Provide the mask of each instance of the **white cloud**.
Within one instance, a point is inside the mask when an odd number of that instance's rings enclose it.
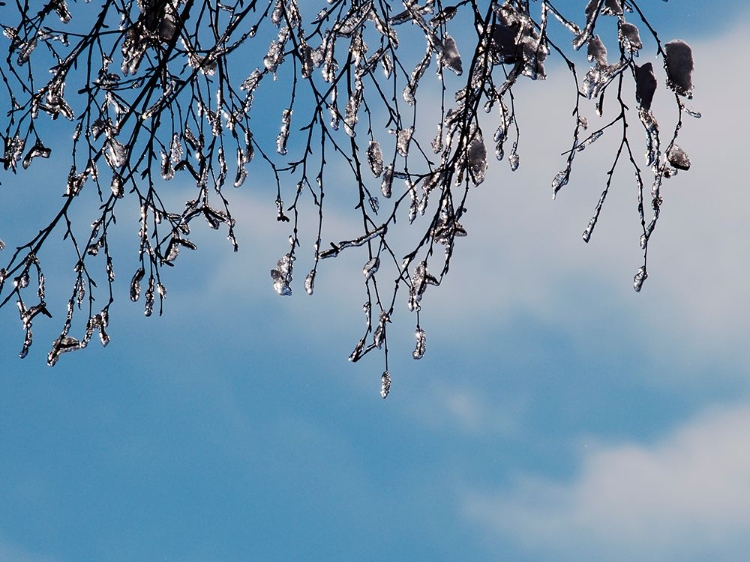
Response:
[[[571,482],[562,482],[526,475],[517,476],[514,488],[488,494],[475,490],[465,495],[463,507],[464,515],[485,529],[488,538],[500,536],[513,542],[537,559],[631,561],[745,560],[750,541],[750,450],[747,446],[747,436],[750,432],[750,405],[707,412],[653,445],[626,444],[585,449],[578,474]]]

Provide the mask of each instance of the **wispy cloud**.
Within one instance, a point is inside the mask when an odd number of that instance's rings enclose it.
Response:
[[[583,454],[579,473],[570,481],[558,481],[526,474],[519,475],[513,487],[490,492],[474,490],[466,494],[463,505],[464,515],[486,530],[488,539],[499,534],[540,559],[629,561],[636,560],[743,560],[750,545],[750,456],[746,437],[750,431],[750,406],[711,410],[651,445],[626,444],[593,447]]]

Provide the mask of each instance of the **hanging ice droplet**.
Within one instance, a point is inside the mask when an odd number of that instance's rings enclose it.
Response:
[[[408,156],[409,146],[414,130],[413,126],[405,129],[399,130],[397,133],[397,150],[400,155],[404,157]]]
[[[390,165],[386,167],[382,175],[381,190],[382,193],[385,198],[390,198],[392,193],[392,185],[393,167]]]
[[[140,284],[145,274],[145,271],[143,267],[140,267],[135,273],[131,281],[130,288],[130,297],[131,301],[135,302],[139,299],[140,295],[141,288]]]
[[[431,143],[431,147],[434,153],[437,154],[441,152],[443,148],[443,130],[441,124],[438,123],[436,136],[434,138]]]
[[[469,170],[470,175],[474,184],[479,185],[485,180],[487,168],[487,150],[480,132],[477,132],[477,136],[471,142],[467,151]]]
[[[570,171],[566,167],[566,169],[559,172],[554,178],[552,182],[553,196],[554,200],[558,191],[568,183],[569,179],[569,175]]]
[[[516,171],[518,168],[520,164],[520,159],[518,154],[514,151],[509,155],[508,160],[510,167],[512,171]]]
[[[415,334],[417,341],[415,349],[413,352],[413,358],[416,360],[423,358],[426,350],[426,336],[425,331],[421,328],[417,328]]]
[[[167,181],[173,179],[175,174],[175,170],[172,164],[172,161],[167,153],[163,149],[161,152],[161,175],[163,179]]]
[[[389,394],[391,386],[391,378],[388,371],[385,371],[381,377],[381,389],[380,393],[382,398],[385,399]]]
[[[380,263],[380,259],[376,256],[368,261],[363,268],[363,274],[366,280],[369,280],[378,270]]]
[[[304,283],[304,287],[308,295],[312,295],[314,291],[314,285],[316,273],[316,269],[312,269],[308,274],[305,279]]]
[[[633,285],[636,292],[640,292],[644,282],[647,278],[648,274],[645,266],[641,266],[634,277],[634,281]]]
[[[356,345],[355,348],[348,358],[349,361],[353,362],[357,362],[362,356],[364,351],[365,343],[365,339],[360,339]]]
[[[271,274],[273,281],[273,287],[277,294],[281,296],[291,296],[292,292],[290,285],[285,276],[281,274],[278,270],[274,269],[275,270],[271,270]]]
[[[287,155],[287,142],[290,130],[291,117],[293,113],[291,109],[284,109],[282,113],[281,128],[276,142],[277,146],[277,152],[281,155]]]
[[[582,235],[583,242],[589,243],[592,233],[597,221],[596,216],[589,221],[587,226]]]
[[[181,141],[178,133],[174,133],[172,139],[170,146],[170,156],[172,163],[176,165],[182,159],[183,153],[183,149]]]

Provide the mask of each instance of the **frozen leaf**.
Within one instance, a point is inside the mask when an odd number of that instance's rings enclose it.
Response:
[[[243,81],[240,87],[243,90],[247,91],[250,96],[253,94],[264,75],[263,72],[256,68],[250,75],[250,76]]]
[[[692,51],[689,45],[683,41],[678,40],[668,42],[665,46],[665,62],[667,73],[667,86],[682,96],[692,97],[693,84],[692,83],[692,74],[694,67]]]
[[[51,350],[48,355],[47,362],[50,367],[54,366],[57,362],[61,354],[64,353],[81,349],[86,346],[76,338],[65,335],[62,335],[56,339]]]
[[[558,192],[563,187],[568,183],[570,174],[570,168],[567,168],[557,173],[552,182],[553,198],[554,200]]]
[[[36,143],[31,149],[25,156],[22,163],[24,169],[27,169],[30,165],[32,160],[37,157],[48,158],[51,153],[51,149],[45,146],[40,139],[37,139]]]
[[[273,40],[269,46],[268,52],[264,58],[264,65],[267,70],[273,74],[275,74],[279,65],[283,63],[284,59],[284,54],[283,45],[275,40]]]
[[[294,257],[291,254],[287,254],[277,261],[277,265],[275,269],[271,270],[271,276],[273,280],[273,289],[281,296],[290,296],[292,292],[290,285],[292,278],[292,274]]]
[[[594,62],[601,66],[607,66],[607,51],[606,47],[599,37],[600,36],[594,36],[588,41],[587,56],[589,62]]]
[[[365,348],[365,339],[360,339],[356,345],[355,348],[349,356],[348,360],[352,362],[356,362],[363,356]]]
[[[116,198],[120,198],[124,197],[124,189],[122,177],[116,174],[112,176],[111,186],[111,190],[113,194]]]
[[[113,169],[120,168],[126,164],[127,160],[127,151],[124,145],[116,139],[112,138],[107,140],[104,156],[109,167]]]
[[[653,67],[651,63],[646,63],[641,66],[635,65],[636,91],[636,99],[643,110],[649,110],[657,87],[657,82],[653,71]]]
[[[373,140],[369,142],[367,152],[368,162],[371,170],[376,177],[380,177],[383,172],[384,166],[382,151],[378,142]]]
[[[416,102],[415,94],[419,83],[429,65],[431,58],[431,52],[429,49],[418,65],[414,69],[411,74],[410,78],[403,92],[403,100],[410,105],[414,105]]]
[[[34,36],[30,41],[23,43],[19,51],[18,56],[16,60],[18,66],[22,66],[27,63],[32,53],[37,45],[37,36]]]
[[[404,157],[408,156],[409,146],[414,130],[413,126],[408,128],[399,130],[397,133],[397,150],[400,155]]]
[[[442,151],[443,147],[443,130],[442,126],[438,123],[436,135],[431,143],[431,147],[434,153],[438,154]]]
[[[480,131],[479,130],[470,144],[467,153],[470,177],[475,185],[481,184],[485,179],[488,166],[487,163],[487,150]]]
[[[352,94],[347,103],[345,108],[344,127],[345,132],[352,138],[356,136],[356,133],[354,129],[358,121],[358,116],[359,108],[362,97],[361,83]]]
[[[499,24],[493,25],[491,39],[491,52],[494,62],[498,64],[514,64],[521,59],[521,55],[517,40],[521,30],[521,22],[512,8],[505,6],[497,11]]]
[[[136,271],[131,281],[130,288],[130,297],[131,301],[136,302],[140,296],[141,288],[140,284],[145,274],[143,266]]]
[[[674,143],[667,153],[667,159],[671,165],[680,170],[688,171],[691,165],[690,159],[683,149]]]
[[[176,165],[182,159],[183,155],[183,149],[181,141],[178,133],[174,133],[170,145],[170,157],[172,164]]]
[[[16,165],[22,154],[25,146],[25,141],[19,136],[17,135],[13,137],[9,136],[5,138],[5,148],[3,160],[4,164],[4,169],[15,171],[16,169]]]
[[[621,21],[619,29],[619,40],[624,49],[628,52],[633,53],[639,51],[643,47],[638,28],[633,24]]]
[[[365,264],[363,268],[363,274],[366,280],[369,280],[376,273],[378,269],[380,264],[380,260],[378,257],[374,257]]]
[[[442,48],[442,51],[440,59],[441,64],[449,69],[459,76],[462,74],[463,70],[462,62],[454,39],[450,35],[445,35]]]
[[[623,15],[622,0],[605,0],[604,5],[602,8],[601,13],[605,15],[618,16]]]

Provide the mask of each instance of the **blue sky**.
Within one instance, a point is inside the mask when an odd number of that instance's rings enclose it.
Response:
[[[580,239],[603,185],[608,161],[600,161],[594,146],[579,157],[573,178],[552,204],[549,183],[563,163],[557,155],[568,143],[569,128],[555,107],[556,76],[527,90],[519,117],[525,134],[518,173],[496,164],[469,203],[468,238],[460,240],[450,275],[439,289],[426,292],[423,319],[429,347],[422,361],[411,360],[413,322],[404,309],[394,327],[392,396],[379,398],[380,362],[366,359],[355,365],[346,360],[363,327],[360,260],[343,255],[321,271],[312,299],[299,288],[290,300],[275,296],[267,272],[285,250],[286,227],[275,222],[271,203],[239,191],[235,203],[241,251],[234,255],[221,234],[196,232],[199,251],[184,255],[169,285],[165,316],[147,319],[126,297],[127,265],[118,275],[119,300],[112,310],[111,345],[64,356],[53,370],[43,360],[58,325],[39,324],[29,358],[16,359],[23,335],[12,306],[0,311],[0,559],[24,562],[99,560],[358,560],[651,561],[744,560],[750,544],[750,402],[748,201],[742,169],[750,124],[744,99],[750,85],[743,56],[749,11],[728,0],[707,11],[704,3],[673,0],[658,7],[667,33],[689,41],[696,57],[694,106],[704,118],[687,122],[680,138],[694,165],[665,186],[663,215],[653,240],[648,279],[641,294],[632,291],[632,277],[640,263],[635,198],[628,174],[616,182],[590,245]],[[9,244],[12,230],[38,228],[20,222],[16,211],[30,190],[3,177],[0,236]],[[132,252],[135,224],[123,215],[122,249]],[[347,225],[348,218],[331,207],[333,224]],[[476,271],[482,271],[488,290],[476,291]]]

